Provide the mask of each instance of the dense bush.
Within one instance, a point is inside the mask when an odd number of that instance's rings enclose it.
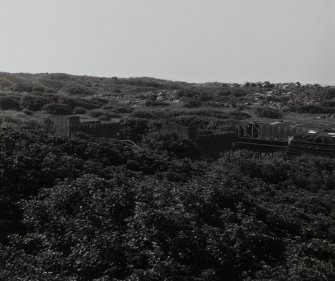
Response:
[[[73,113],[76,114],[85,114],[86,113],[86,109],[85,109],[81,107],[76,107],[73,109]]]
[[[32,122],[24,123],[14,120],[7,119],[5,128],[0,131],[0,176],[0,280],[69,280],[135,280],[244,281],[276,280],[287,281],[327,281],[335,279],[335,203],[333,199],[335,195],[335,159],[305,156],[288,159],[278,154],[274,159],[255,158],[253,153],[246,151],[228,152],[212,163],[196,161],[197,147],[188,141],[179,139],[174,135],[150,134],[139,147],[115,140],[83,137],[67,139],[53,136],[48,131],[48,124],[40,125]],[[122,134],[140,135],[147,131],[153,120],[141,118],[127,118],[120,123]],[[192,115],[180,114],[154,113],[171,118],[197,117],[229,120],[241,118],[241,113],[224,113],[217,111],[193,111]]]
[[[109,110],[99,109],[94,109],[89,112],[89,115],[93,117],[102,117],[104,120],[112,118],[120,118],[121,116],[119,114]]]
[[[268,118],[281,119],[283,116],[281,112],[277,109],[266,107],[262,107],[264,108],[258,108],[255,113],[256,113],[257,116],[264,118]]]
[[[134,108],[127,106],[119,105],[114,107],[114,111],[120,113],[132,113],[134,110]]]
[[[200,107],[202,104],[202,102],[191,98],[184,98],[183,101],[183,106],[187,108],[193,108]]]
[[[33,112],[27,109],[24,109],[21,111],[27,115],[32,115],[33,113]]]
[[[59,115],[68,115],[72,113],[72,111],[70,107],[66,105],[58,103],[52,103],[44,105],[42,109],[48,113],[50,114]]]
[[[41,85],[36,83],[26,82],[19,82],[15,84],[12,89],[17,92],[43,92],[41,93],[49,92],[49,89]]]
[[[170,104],[166,102],[163,101],[149,100],[145,102],[145,106],[169,106]]]
[[[100,116],[106,112],[106,110],[100,109],[94,109],[96,110],[91,110],[89,113],[90,116],[94,117],[98,117]]]
[[[53,99],[40,96],[30,95],[25,95],[21,97],[20,104],[21,108],[25,108],[32,111],[37,111],[42,110],[43,106],[49,103],[53,102]]]
[[[323,97],[326,99],[334,99],[335,97],[335,89],[334,87],[330,87],[332,88],[327,89],[324,94]]]
[[[79,84],[73,83],[67,85],[62,88],[62,91],[71,96],[90,96],[94,94],[94,92],[89,88]]]
[[[96,109],[101,107],[102,105],[102,103],[98,102],[95,100],[90,100],[85,98],[75,97],[70,97],[62,96],[62,95],[58,97],[58,103],[66,104],[67,105],[72,108],[79,107],[81,107],[88,110],[92,109]]]
[[[0,109],[5,110],[19,110],[20,108],[20,102],[18,101],[21,99],[17,96],[12,95],[8,95],[6,96],[0,96]]]
[[[132,107],[124,105],[117,103],[110,103],[112,104],[107,104],[101,107],[102,109],[111,110],[118,113],[129,113],[133,112],[134,109]]]
[[[329,99],[331,100],[327,100],[321,103],[323,104],[320,106],[328,108],[331,107],[335,107],[335,99]]]
[[[0,88],[5,89],[9,89],[13,87],[13,82],[5,78],[2,78],[1,76],[0,81]]]
[[[138,110],[140,111],[135,111],[129,115],[131,116],[129,117],[136,118],[142,118],[151,119],[155,119],[159,117],[159,114],[155,112],[143,111],[142,111]]]
[[[299,107],[298,107],[297,111],[303,113],[324,114],[328,114],[335,113],[335,109],[330,107],[326,107],[316,104],[305,104],[307,105],[303,105]]]
[[[0,280],[195,280],[199,281],[240,280],[333,280],[335,239],[332,231],[335,227],[334,219],[333,184],[329,182],[320,189],[313,188],[316,174],[306,177],[312,170],[319,172],[318,181],[321,185],[327,182],[335,166],[335,160],[305,157],[287,161],[280,158],[273,160],[254,159],[244,152],[223,155],[218,161],[208,165],[207,170],[197,168],[194,161],[166,159],[143,150],[138,150],[105,140],[64,140],[52,138],[36,128],[26,127],[17,132],[14,125],[0,140],[8,145],[7,168],[3,171],[2,194],[11,195],[11,201],[0,201],[5,212],[1,213],[2,224],[7,227],[2,229],[2,243],[0,247]],[[20,157],[21,166],[12,165]],[[179,175],[180,183],[171,182]],[[23,212],[23,219],[20,223],[21,216],[18,205]],[[14,173],[21,176],[14,178],[9,176]],[[32,155],[26,160],[23,155]]]
[[[143,142],[145,146],[156,151],[166,151],[174,155],[179,158],[184,158],[186,157],[192,159],[199,159],[201,154],[200,148],[197,144],[192,141],[188,139],[180,139],[177,135],[173,134],[164,135],[157,133],[152,133],[154,134],[149,134],[144,138]]]

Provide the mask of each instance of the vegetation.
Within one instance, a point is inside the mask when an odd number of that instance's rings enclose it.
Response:
[[[169,106],[169,103],[161,101],[155,101],[149,100],[145,102],[145,105],[148,106]]]
[[[120,118],[121,116],[119,114],[109,110],[99,109],[94,109],[96,110],[92,110],[88,113],[93,117],[96,117],[105,119],[116,118]]]
[[[81,107],[76,107],[73,109],[73,113],[76,114],[85,114],[86,113],[86,109],[85,109]]]
[[[308,105],[303,105],[298,108],[297,111],[304,113],[325,114],[331,113],[335,113],[335,108],[327,107],[315,104],[306,104]]]
[[[238,121],[255,115],[270,118],[281,118],[289,111],[318,114],[333,107],[334,88],[316,85],[256,83],[248,83],[244,85],[215,83],[194,84],[146,78],[114,78],[80,77],[63,74],[4,74],[1,78],[0,108],[4,111],[22,110],[24,116],[32,118],[46,111],[53,114],[85,114],[91,119],[107,121],[114,117],[122,119],[118,125],[123,139],[135,141],[137,146],[127,142],[81,135],[68,139],[55,136],[52,122],[21,121],[6,117],[0,119],[0,280],[90,281],[121,280],[177,281],[181,280],[196,281],[324,281],[335,280],[335,159],[307,156],[288,158],[278,154],[272,159],[255,158],[250,151],[237,151],[222,153],[217,160],[202,160],[199,147],[190,140],[181,139],[175,134],[159,134],[164,123],[234,131]],[[157,106],[160,102],[168,103],[170,107]]]
[[[21,99],[20,104],[21,108],[25,108],[32,111],[37,111],[42,110],[43,106],[53,101],[52,100],[52,99],[41,96],[29,95],[25,95],[21,97]]]
[[[52,103],[44,105],[42,109],[48,113],[50,114],[57,115],[68,115],[72,113],[72,111],[70,107],[66,105],[58,103]]]
[[[255,113],[256,113],[257,116],[264,118],[269,118],[280,119],[284,116],[282,114],[279,110],[272,108],[268,108],[264,107],[262,108],[258,108]]]
[[[0,96],[0,109],[5,110],[20,110],[20,105],[19,98],[20,97],[12,95],[14,96],[4,95],[6,96]]]
[[[0,133],[1,154],[0,219],[0,280],[246,280],[334,280],[335,217],[333,197],[335,182],[335,160],[305,156],[287,160],[278,155],[275,159],[255,159],[249,152],[239,151],[222,155],[217,161],[206,163],[185,158],[177,159],[178,151],[190,151],[194,155],[190,145],[188,150],[180,149],[180,145],[186,146],[173,136],[148,138],[142,149],[134,149],[127,144],[111,140],[90,138],[62,139],[49,134],[46,127],[33,123],[9,123]]]

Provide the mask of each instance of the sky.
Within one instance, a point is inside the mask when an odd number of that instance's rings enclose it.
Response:
[[[172,80],[195,82],[207,82],[211,81],[244,83],[248,81],[295,82],[335,85],[335,0],[329,0],[28,0],[0,0],[0,71],[9,72],[49,73],[58,72],[74,74],[110,77],[131,77],[146,76]]]

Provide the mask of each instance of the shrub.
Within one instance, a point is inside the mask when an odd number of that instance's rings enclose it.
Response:
[[[122,113],[130,113],[134,111],[134,108],[126,106],[117,106],[114,110],[115,112]]]
[[[110,121],[111,117],[111,116],[107,114],[103,114],[99,116],[98,119],[98,120],[103,121]]]
[[[325,108],[331,107],[335,107],[335,99],[331,99],[333,100],[328,100],[323,102],[322,105],[322,107],[327,107]]]
[[[21,111],[27,115],[32,115],[33,113],[33,112],[27,109],[24,109]]]
[[[325,95],[323,95],[325,99],[334,99],[335,97],[335,88],[330,88],[323,94]]]
[[[169,103],[161,101],[157,101],[149,100],[145,102],[145,106],[169,106]]]
[[[91,110],[89,113],[90,116],[94,117],[98,117],[102,115],[103,113],[104,115],[105,110],[101,109],[93,109],[95,110]]]
[[[13,86],[13,82],[9,80],[4,78],[0,78],[0,88],[12,88]]]
[[[273,108],[265,107],[263,108],[258,108],[255,113],[256,113],[257,116],[264,118],[270,118],[279,119],[283,117],[282,113],[278,110]]]
[[[15,84],[12,89],[17,92],[33,92],[33,91],[45,93],[46,91],[47,93],[49,89],[46,88],[39,84],[27,82],[19,82]]]
[[[75,109],[74,107],[73,113],[76,114],[85,114],[86,113],[86,109],[85,109],[81,107],[76,107]]]
[[[53,101],[52,99],[39,96],[26,95],[21,98],[20,103],[21,108],[26,108],[33,111],[37,111],[42,109],[44,105],[49,103]]]
[[[0,109],[5,110],[11,109],[15,110],[19,110],[20,108],[19,98],[16,96],[0,96]]]
[[[185,99],[185,100],[183,104],[184,107],[189,108],[193,108],[200,107],[202,104],[202,102],[200,101],[189,99]]]
[[[330,107],[325,107],[315,104],[306,104],[308,105],[303,105],[298,108],[297,111],[302,113],[306,113],[323,114],[328,114],[335,113],[335,109]]]
[[[70,108],[66,105],[58,103],[51,103],[43,106],[43,110],[51,114],[58,115],[68,115],[72,113],[71,108]]]
[[[100,108],[102,104],[97,102],[98,101],[94,101],[82,98],[75,97],[71,97],[61,96],[58,99],[58,103],[62,103],[67,105],[72,108],[79,107],[81,107],[85,109],[93,109]]]
[[[136,111],[131,114],[130,113],[130,117],[141,118],[151,119],[155,119],[159,116],[153,112],[143,111]]]
[[[111,118],[121,118],[121,116],[119,114],[112,111],[110,111],[102,109],[94,109],[96,110],[91,110],[89,113],[90,116],[97,118],[99,117],[100,120],[109,120]],[[103,119],[100,119],[101,118]]]
[[[117,104],[107,104],[102,107],[102,108],[108,110],[113,110],[114,112],[121,113],[129,113],[133,112],[134,109],[131,107],[123,105]]]
[[[64,86],[62,90],[69,95],[73,95],[78,96],[76,95],[89,96],[94,94],[94,92],[92,90],[87,87],[80,85],[74,84],[71,84]]]
[[[179,158],[183,158],[198,159],[201,154],[201,150],[199,146],[191,140],[187,139],[183,139],[175,134],[171,134],[165,135],[155,133],[153,134],[149,134],[144,137],[143,141],[144,145],[145,145],[151,149],[159,151],[166,151],[175,155]]]

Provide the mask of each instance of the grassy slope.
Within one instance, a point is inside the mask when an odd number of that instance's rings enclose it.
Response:
[[[108,121],[117,118],[127,117],[132,110],[139,111],[165,110],[172,111],[187,111],[195,108],[225,111],[240,109],[254,116],[255,108],[269,106],[283,111],[288,118],[298,118],[296,114],[291,114],[292,108],[301,106],[305,104],[321,104],[330,89],[316,85],[279,84],[275,85],[261,83],[248,85],[213,83],[204,83],[200,84],[170,81],[146,77],[136,78],[109,78],[86,76],[78,76],[59,73],[52,74],[0,73],[0,89],[1,95],[44,95],[52,98],[58,102],[63,103],[62,96],[66,99],[80,99],[92,104],[96,102],[94,106],[81,115],[83,119],[99,119],[103,121]],[[304,119],[313,119],[317,115],[306,114],[298,115]],[[28,118],[24,113],[17,114],[12,111],[8,111],[11,115]],[[146,106],[147,101],[153,101],[155,106]],[[99,109],[102,116],[90,111]],[[38,117],[41,111],[35,111],[32,116]],[[121,109],[125,106],[129,109]],[[335,96],[329,99],[334,100]]]

